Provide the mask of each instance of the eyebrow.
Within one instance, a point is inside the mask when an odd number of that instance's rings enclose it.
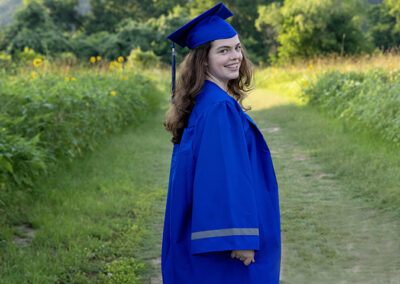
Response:
[[[228,49],[232,47],[230,46],[221,46],[217,48],[217,50],[225,48],[229,48]],[[237,45],[233,45],[236,47],[242,44],[240,43],[235,44]]]

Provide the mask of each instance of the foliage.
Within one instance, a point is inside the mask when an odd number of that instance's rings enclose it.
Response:
[[[64,160],[71,161],[88,149],[93,151],[98,137],[120,130],[123,126],[140,121],[150,112],[156,108],[158,103],[153,97],[158,97],[159,93],[150,79],[143,76],[131,74],[121,74],[125,70],[121,67],[104,74],[97,72],[77,72],[73,74],[50,74],[41,69],[43,61],[39,58],[34,61],[36,68],[29,73],[23,73],[18,76],[3,76],[0,80],[0,107],[1,163],[0,170],[1,182],[11,186],[32,186],[34,180],[53,166]]]
[[[389,49],[393,47],[400,46],[400,13],[396,19],[394,5],[391,6],[390,1],[385,1],[382,3],[377,5],[371,6],[368,11],[370,31],[369,32],[373,40],[375,46],[384,50]]]
[[[135,0],[131,1],[119,0],[111,1],[113,2],[98,0],[90,0],[91,10],[90,10],[85,28],[86,32],[91,33],[102,31],[116,32],[120,22],[127,19],[133,19],[139,22],[145,22],[150,18],[157,18],[163,14],[167,14],[175,5],[183,5],[187,2],[182,0],[175,1],[167,0],[160,0],[156,1],[150,0]]]
[[[296,0],[285,0],[284,5],[278,6],[274,4],[269,8],[260,8],[259,12],[264,12],[264,14],[260,14],[257,23],[258,28],[262,30],[262,26],[272,27],[273,33],[279,33],[277,39],[281,45],[278,49],[278,54],[282,61],[286,61],[296,57],[303,57],[307,58],[329,53],[348,54],[358,53],[364,50],[368,50],[368,44],[361,30],[361,14],[360,7],[363,6],[359,0],[354,0],[345,2],[336,0],[323,1],[315,0],[308,1]]]
[[[155,55],[153,51],[148,51],[144,52],[139,48],[132,50],[128,58],[128,66],[132,67],[136,67],[138,64],[138,67],[148,68],[153,67],[157,67],[159,60],[157,56]]]
[[[354,128],[367,129],[373,132],[378,133],[385,139],[394,143],[400,146],[400,71],[394,71],[390,72],[379,70],[366,73],[358,73],[352,72],[348,73],[332,72],[327,73],[318,78],[316,82],[308,86],[304,90],[304,96],[309,99],[309,103],[318,106],[331,112],[334,116],[347,122]]]
[[[11,55],[4,51],[0,51],[0,68],[2,67],[6,67],[6,66],[11,64],[12,60]]]
[[[144,264],[135,260],[134,258],[128,258],[124,257],[115,260],[107,265],[106,272],[107,274],[102,277],[102,281],[107,284],[112,283],[140,283],[141,278],[139,274],[143,273],[144,268]]]
[[[39,53],[48,55],[60,52],[67,51],[69,48],[67,38],[60,33],[53,24],[51,19],[47,13],[45,7],[37,2],[34,1],[29,3],[17,12],[16,11],[14,23],[7,27],[4,40],[7,44],[7,51],[14,54],[18,50],[22,50],[27,46]]]

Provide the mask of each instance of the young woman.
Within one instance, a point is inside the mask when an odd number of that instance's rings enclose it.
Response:
[[[224,20],[233,14],[221,2],[167,37],[182,46],[188,46],[191,50],[181,65],[177,85],[172,94],[172,104],[166,115],[164,125],[172,134],[173,149],[164,227],[162,254],[162,270],[164,284],[225,284],[278,284],[279,280],[281,250],[278,190],[270,153],[262,135],[253,121],[242,109],[242,101],[249,88],[251,80],[250,62],[246,57],[236,31]]]

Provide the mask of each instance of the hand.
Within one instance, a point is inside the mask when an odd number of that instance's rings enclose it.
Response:
[[[255,253],[254,250],[232,250],[231,254],[231,258],[236,258],[242,261],[243,261],[244,265],[248,266],[250,263],[254,263],[255,262],[254,255],[255,257]]]

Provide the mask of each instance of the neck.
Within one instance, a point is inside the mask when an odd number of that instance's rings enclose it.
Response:
[[[228,82],[226,82],[219,80],[213,76],[209,74],[207,74],[206,77],[206,79],[215,83],[216,84],[226,92],[228,91],[228,87],[227,86]]]

